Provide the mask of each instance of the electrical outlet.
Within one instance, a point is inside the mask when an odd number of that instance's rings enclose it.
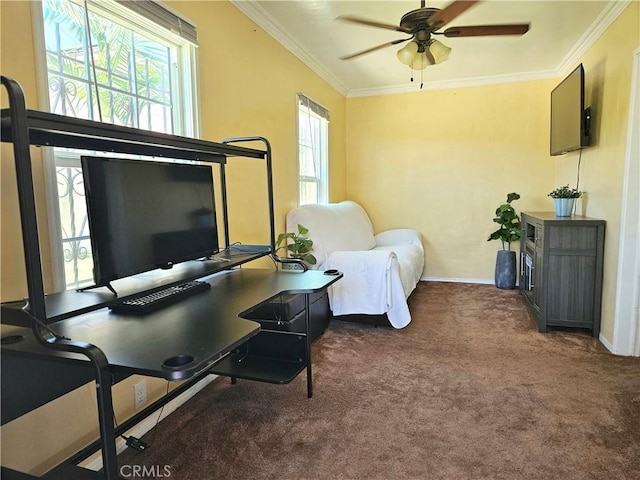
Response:
[[[134,405],[136,410],[138,410],[146,404],[147,400],[147,389],[146,380],[142,380],[134,385]]]

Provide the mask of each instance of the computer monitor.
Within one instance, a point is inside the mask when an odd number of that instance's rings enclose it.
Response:
[[[207,165],[101,157],[82,156],[81,160],[86,196],[94,269],[94,280],[97,286],[107,285],[114,280],[158,268],[168,268],[177,263],[209,256],[219,251],[212,168]]]

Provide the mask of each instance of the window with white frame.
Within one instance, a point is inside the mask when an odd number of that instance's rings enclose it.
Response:
[[[329,111],[304,95],[298,94],[298,126],[299,190],[299,204],[328,203],[328,135]]]
[[[41,105],[48,105],[50,112],[86,119],[180,135],[197,136],[197,102],[195,84],[195,50],[197,42],[196,30],[193,25],[154,1],[96,0],[44,0],[36,6],[40,14],[35,16],[36,45],[41,44],[41,63],[39,67],[39,88]],[[55,289],[75,288],[93,283],[93,264],[81,168],[79,158],[83,152],[57,148],[46,154],[48,196]]]

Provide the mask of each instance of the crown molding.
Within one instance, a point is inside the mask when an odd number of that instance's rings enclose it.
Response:
[[[406,93],[414,93],[422,91],[479,86],[556,78],[560,77],[576,64],[587,51],[626,8],[634,0],[611,0],[585,33],[580,38],[555,69],[512,74],[494,75],[453,80],[424,82],[422,88],[415,82],[411,84],[395,85],[361,89],[351,89],[310,54],[298,46],[295,41],[276,20],[267,13],[257,2],[244,0],[229,0],[232,4],[280,43],[340,93],[347,97],[360,97]]]
[[[580,59],[587,51],[609,27],[626,8],[630,4],[632,0],[612,0],[608,4],[601,13],[587,30],[580,38],[559,64],[556,69],[558,78],[566,73],[578,63]]]
[[[315,58],[299,46],[296,42],[275,19],[264,10],[257,2],[242,0],[229,0],[234,6],[286,48],[324,80],[340,93],[346,97],[349,92],[349,88],[340,79],[327,69]]]
[[[516,74],[511,74],[495,75],[479,77],[472,77],[461,79],[424,82],[421,89],[419,85],[420,82],[416,82],[406,85],[400,85],[377,87],[366,89],[362,89],[350,90],[346,97],[362,97],[378,95],[385,95],[403,93],[414,93],[422,91],[469,87],[499,84],[555,78],[557,77],[557,72],[554,70],[534,71]]]

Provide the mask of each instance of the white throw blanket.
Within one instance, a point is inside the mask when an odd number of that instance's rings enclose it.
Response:
[[[336,269],[349,276],[349,282],[339,281],[329,288],[329,298],[333,315],[352,314],[355,310],[365,314],[382,314],[386,312],[391,325],[396,328],[402,328],[409,324],[411,319],[401,279],[399,264],[395,253],[388,250],[368,250],[366,251],[337,251],[330,254],[325,264],[325,269]]]

